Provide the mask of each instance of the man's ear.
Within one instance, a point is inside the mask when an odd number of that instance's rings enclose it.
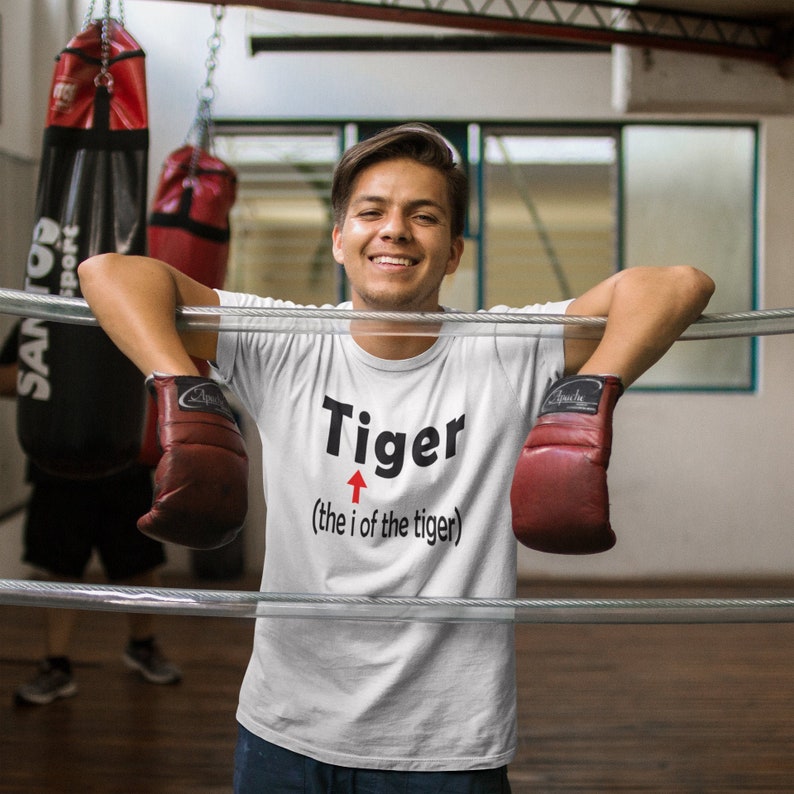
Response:
[[[335,261],[340,265],[344,265],[342,250],[342,233],[337,224],[333,226],[332,233],[332,250]]]
[[[464,248],[464,241],[462,235],[453,239],[450,250],[450,257],[445,271],[446,275],[451,275],[456,271],[461,261]]]

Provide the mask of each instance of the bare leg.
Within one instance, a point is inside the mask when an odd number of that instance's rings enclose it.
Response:
[[[149,613],[127,613],[130,640],[144,640],[153,637],[155,621],[153,615]],[[151,587],[160,586],[160,578],[158,573],[155,569],[124,580],[122,584],[130,586]]]
[[[182,676],[181,671],[162,654],[154,636],[154,618],[152,614],[144,613],[128,613],[128,621],[130,641],[124,655],[124,661],[132,669],[136,669],[149,683],[166,684],[178,683]],[[159,573],[155,569],[125,580],[124,585],[144,587],[160,587]]]
[[[45,609],[45,651],[47,657],[68,657],[71,638],[78,619],[78,611],[74,610],[55,608]],[[47,579],[54,582],[72,582],[76,579],[48,574]]]
[[[45,609],[45,627],[46,635],[45,640],[46,656],[51,657],[67,657],[69,653],[69,646],[72,634],[77,621],[78,613],[72,610],[62,609]]]
[[[19,704],[28,704],[45,705],[58,699],[72,696],[77,693],[77,687],[72,677],[72,671],[69,656],[69,646],[78,615],[77,611],[64,609],[49,608],[45,610],[45,658],[36,677],[29,682],[17,688],[15,692],[15,702]],[[50,581],[66,581],[57,577],[49,576]]]

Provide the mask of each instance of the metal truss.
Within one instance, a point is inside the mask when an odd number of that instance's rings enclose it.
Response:
[[[591,44],[623,44],[636,47],[669,49],[761,61],[781,66],[792,58],[791,18],[787,27],[765,20],[682,11],[649,5],[630,5],[610,0],[242,0],[226,5],[248,5],[274,10],[424,25],[483,33],[530,37]]]

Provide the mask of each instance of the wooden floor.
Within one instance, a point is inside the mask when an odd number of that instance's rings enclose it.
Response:
[[[794,624],[638,625],[589,625],[521,625],[517,627],[520,750],[510,773],[513,792],[794,792]],[[41,609],[0,606],[0,792],[18,794],[205,794],[230,791],[237,691],[248,656],[253,625],[251,619],[160,615],[159,632],[165,650],[185,670],[182,684],[162,687],[146,684],[122,665],[120,657],[126,634],[124,615],[110,612],[82,612],[73,645],[79,695],[44,707],[15,707],[12,703],[14,686],[30,677],[41,649]],[[521,588],[525,597],[792,596],[794,585],[632,587],[556,584]],[[254,589],[254,582],[243,581],[222,588]],[[174,586],[216,587],[217,583],[179,583]]]

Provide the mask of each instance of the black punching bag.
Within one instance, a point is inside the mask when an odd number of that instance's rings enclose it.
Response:
[[[85,258],[100,253],[145,254],[148,148],[148,120],[143,51],[120,24],[109,18],[91,23],[60,52],[54,73],[45,128],[32,244],[26,267],[25,291],[63,296],[82,296],[75,268]],[[27,318],[22,322],[20,334],[18,390],[18,434],[22,447],[33,462],[49,473],[72,478],[91,478],[111,474],[134,462],[139,452],[145,406],[143,376],[98,327],[73,325]]]

